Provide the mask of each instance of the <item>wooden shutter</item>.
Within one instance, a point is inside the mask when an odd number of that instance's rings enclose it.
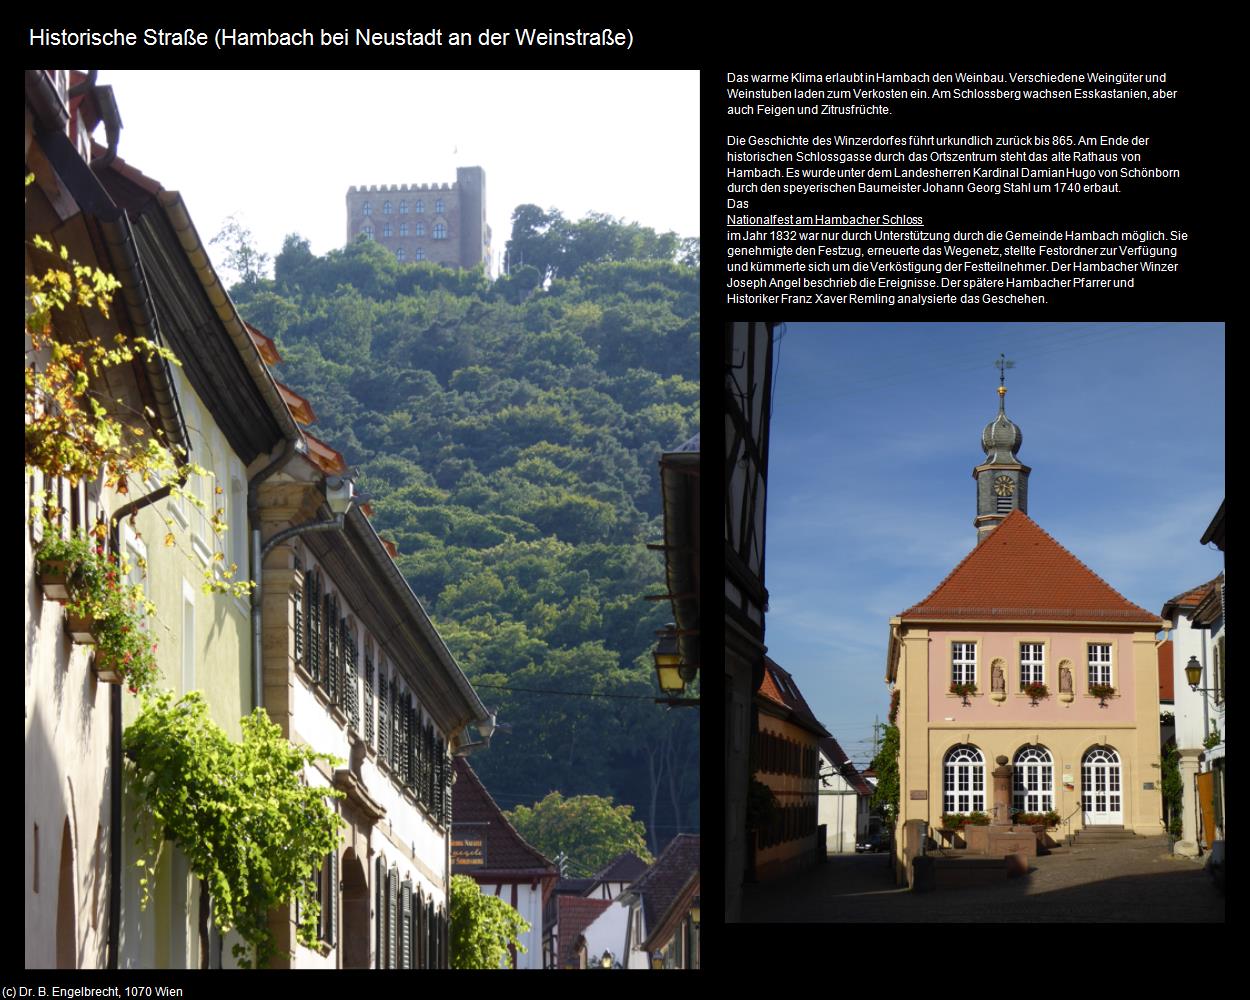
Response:
[[[388,900],[388,919],[387,923],[388,943],[388,959],[387,968],[392,969],[397,968],[398,923],[399,877],[397,866],[392,866],[387,878]]]
[[[385,674],[379,669],[378,686],[378,729],[377,740],[378,758],[380,762],[389,762],[388,754],[390,733],[388,683]]]
[[[375,861],[375,958],[375,969],[386,969],[386,869],[385,860],[380,856]]]
[[[404,970],[413,968],[411,943],[412,935],[412,884],[410,880],[404,880],[401,885],[400,894],[400,960],[399,967]]]
[[[374,711],[374,665],[371,657],[366,656],[365,663],[364,686],[364,732],[366,744],[372,746],[375,742]]]
[[[452,793],[453,771],[450,758],[448,754],[449,748],[446,741],[440,741],[440,758],[443,770],[442,825],[449,829],[452,821]]]
[[[347,622],[343,619],[340,623],[340,628],[343,639],[344,683],[344,706],[351,726],[358,731],[360,727],[359,714],[358,681],[357,650],[354,634],[348,629]]]
[[[332,946],[337,945],[337,933],[339,906],[340,863],[337,848],[330,854],[328,878],[329,882],[326,888],[326,894],[327,900],[324,911],[326,922],[326,932],[323,938]]]
[[[300,593],[296,591],[291,594],[293,609],[294,655],[295,662],[306,669],[304,658],[304,648],[303,600]]]
[[[414,968],[427,968],[428,944],[426,938],[426,923],[425,900],[423,892],[419,888],[414,904],[414,918],[413,925],[414,947]]]
[[[433,897],[427,903],[426,918],[427,968],[437,968],[435,914]]]
[[[314,682],[320,682],[321,657],[320,652],[320,610],[319,573],[314,571],[308,573],[305,578],[305,617],[307,624],[306,652],[307,660],[307,669]]]
[[[333,594],[327,594],[324,599],[324,609],[326,636],[325,689],[332,703],[337,700],[338,690],[338,632],[337,603]]]

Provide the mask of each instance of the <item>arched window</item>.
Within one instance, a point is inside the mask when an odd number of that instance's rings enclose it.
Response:
[[[401,200],[399,204],[399,208],[400,214],[404,215],[408,214],[409,208],[408,202],[405,200]]]
[[[362,230],[362,235],[367,239],[373,239],[373,227],[370,225],[365,225]]]
[[[389,200],[384,202],[383,207],[383,215],[392,215],[392,205]]]
[[[441,223],[436,223],[433,228],[433,239],[445,239],[447,236],[447,228],[445,224]]]
[[[434,214],[441,215],[445,213],[445,204],[442,199],[438,199],[435,203]]]
[[[423,214],[425,210],[423,200],[418,199],[414,202],[414,206],[413,210],[415,214]]]
[[[372,212],[372,207],[371,202],[367,201],[362,204],[362,214],[365,216],[371,216]]]
[[[397,258],[399,262],[405,262],[407,258],[406,250],[402,247],[399,247],[396,252]]]
[[[391,237],[393,234],[392,225],[388,222],[384,224],[383,235],[385,237]]]
[[[425,237],[425,225],[423,221],[418,221],[414,223],[414,235],[418,237]]]
[[[1048,750],[1041,746],[1029,746],[1021,749],[1017,754],[1014,762],[1013,783],[1013,808],[1030,813],[1041,813],[1054,809],[1053,776],[1053,758]]]
[[[400,223],[399,230],[399,234],[402,238],[408,236],[408,224],[406,221]]]
[[[947,813],[968,813],[972,811],[985,811],[985,772],[984,759],[980,750],[972,746],[959,746],[952,749],[946,756],[944,767],[943,798],[943,811]]]
[[[425,253],[423,248],[417,247],[414,251],[414,261],[421,261],[425,259]]]

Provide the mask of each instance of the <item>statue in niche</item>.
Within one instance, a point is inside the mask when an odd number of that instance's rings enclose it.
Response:
[[[1072,694],[1072,675],[1070,666],[1065,663],[1060,665],[1059,672],[1059,688],[1061,693]]]
[[[992,664],[991,675],[991,685],[994,692],[1001,693],[1005,693],[1005,680],[1003,666],[1001,660],[997,660]]]

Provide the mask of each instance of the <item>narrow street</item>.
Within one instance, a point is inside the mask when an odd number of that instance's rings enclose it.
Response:
[[[1134,840],[1076,847],[1032,860],[1028,875],[998,885],[917,893],[895,887],[887,854],[830,856],[828,863],[776,881],[744,887],[743,922],[1224,922],[1225,902],[1198,861],[1169,854],[1166,837],[1144,837]]]

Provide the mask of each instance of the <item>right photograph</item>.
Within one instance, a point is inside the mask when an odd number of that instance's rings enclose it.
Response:
[[[727,323],[723,343],[725,432],[725,900],[729,922],[1090,921],[1221,921],[1225,801],[1224,525],[1225,521],[1225,333],[1223,323],[1018,323],[805,324]]]

